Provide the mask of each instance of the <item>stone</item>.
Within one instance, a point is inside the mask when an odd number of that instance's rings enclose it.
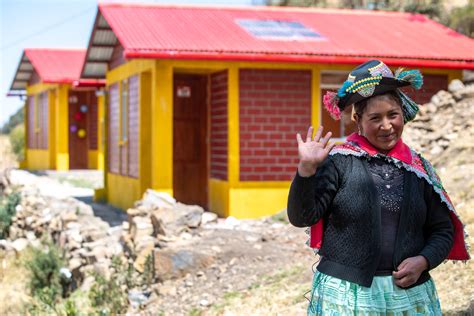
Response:
[[[121,243],[117,241],[118,242],[113,242],[109,244],[108,245],[106,249],[106,254],[107,258],[111,258],[115,256],[119,256],[123,255],[123,247]]]
[[[14,250],[18,253],[19,253],[26,249],[29,243],[27,239],[25,238],[21,238],[14,240],[11,245]]]
[[[100,261],[103,260],[107,258],[107,247],[105,246],[96,246],[92,251],[96,259],[96,261]]]
[[[94,263],[93,265],[94,269],[95,272],[103,276],[108,279],[110,278],[111,272],[110,270],[111,262],[109,259],[105,259],[105,258],[99,261]]]
[[[80,271],[80,267],[81,268],[83,264],[83,260],[82,259],[77,257],[74,257],[68,261],[68,267],[72,274],[74,279],[77,280],[78,280],[82,279],[82,275]]]
[[[179,293],[177,293],[177,288],[174,286],[169,284],[163,283],[158,289],[159,294],[163,296],[175,296]]]
[[[462,81],[458,79],[455,79],[451,81],[448,86],[448,91],[452,93],[453,93],[460,90],[465,88],[465,86]]]
[[[73,212],[64,212],[66,213],[62,213],[61,216],[60,216],[64,226],[71,222],[76,222],[78,220],[78,216]]]
[[[90,291],[92,287],[95,282],[95,278],[92,276],[87,276],[82,283],[80,287],[80,291],[81,290],[86,293]]]
[[[153,212],[150,217],[153,227],[153,234],[154,236],[161,235],[167,235],[166,233],[165,226],[161,218],[160,218],[158,213],[154,212]]]
[[[154,264],[156,277],[161,280],[167,280],[181,277],[195,270],[200,270],[212,264],[214,260],[214,257],[194,250],[186,249],[177,250],[176,249],[164,249],[154,249]]]
[[[136,202],[135,206],[143,206],[153,208],[161,208],[159,207],[171,208],[176,204],[176,200],[171,196],[168,194],[163,192],[159,192],[151,189],[147,189],[143,196],[142,200]]]
[[[10,251],[8,250],[12,249],[11,241],[10,243],[9,241],[4,239],[0,239],[0,250]]]
[[[202,215],[201,221],[201,225],[204,225],[210,223],[217,222],[218,216],[217,214],[210,212],[204,212]]]
[[[132,219],[131,229],[130,227],[130,233],[132,237],[133,240],[137,240],[144,236],[152,236],[154,231],[153,232],[153,227],[151,219],[148,217],[137,216]]]

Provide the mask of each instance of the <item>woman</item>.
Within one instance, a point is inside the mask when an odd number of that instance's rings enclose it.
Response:
[[[418,71],[397,72],[394,76],[388,67],[380,61],[372,60],[355,68],[337,94],[329,93],[324,98],[325,105],[333,117],[340,118],[340,113],[348,106],[354,105],[353,117],[360,132],[349,136],[346,143],[337,146],[329,142],[330,132],[323,137],[323,128],[319,127],[313,139],[313,129],[309,128],[305,141],[297,134],[299,158],[298,170],[291,186],[288,201],[288,214],[290,222],[297,227],[311,227],[310,245],[318,249],[321,259],[314,277],[308,315],[442,315],[435,287],[428,272],[446,259],[465,260],[470,259],[464,241],[462,225],[434,170],[428,162],[404,144],[401,138],[404,124],[414,118],[418,109],[417,105],[398,88],[405,86],[422,87],[422,77]]]

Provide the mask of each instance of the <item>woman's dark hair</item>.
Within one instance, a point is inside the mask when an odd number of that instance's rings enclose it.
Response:
[[[362,116],[363,113],[368,104],[369,100],[375,97],[379,97],[383,96],[391,100],[395,101],[398,105],[402,106],[402,102],[400,97],[398,93],[395,91],[390,91],[383,94],[374,96],[370,98],[365,99],[355,103],[354,106],[354,111],[358,116]]]

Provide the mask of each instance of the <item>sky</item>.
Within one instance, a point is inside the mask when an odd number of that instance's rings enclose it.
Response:
[[[95,16],[97,12],[97,0],[0,0],[0,124],[0,128],[24,103],[19,97],[6,97],[20,60],[24,48],[86,48],[92,29]],[[246,5],[262,4],[265,0],[137,0],[116,1],[105,0],[101,2],[141,2],[183,4]]]

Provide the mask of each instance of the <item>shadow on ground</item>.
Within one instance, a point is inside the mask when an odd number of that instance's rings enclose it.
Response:
[[[108,204],[102,203],[98,203],[94,202],[92,196],[83,196],[79,197],[73,197],[91,206],[93,210],[95,216],[99,217],[110,225],[110,227],[120,226],[123,222],[128,220],[127,213],[122,210],[122,209],[114,207]]]

